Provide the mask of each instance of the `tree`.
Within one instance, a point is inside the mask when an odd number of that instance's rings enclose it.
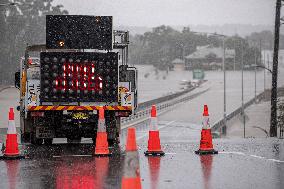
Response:
[[[163,25],[152,29],[152,32],[147,32],[143,35],[139,35],[132,37],[132,42],[129,49],[130,53],[130,62],[134,64],[136,63],[143,64],[151,64],[159,68],[159,67],[163,68],[168,65],[176,58],[182,58],[196,51],[196,46],[202,46],[209,45],[215,47],[222,47],[222,40],[219,36],[213,35],[199,34],[191,31],[189,27],[185,27],[181,32],[173,29],[171,27]],[[244,52],[244,64],[251,69],[253,68],[252,66],[255,62],[255,53],[257,56],[257,65],[261,64],[259,57],[260,57],[260,52],[257,46],[251,46],[248,42],[249,38],[243,38],[238,35],[226,38],[225,45],[227,49],[235,49],[236,55],[236,69],[241,69],[242,51]]]
[[[62,5],[52,5],[52,0],[15,0],[16,6],[11,6],[4,8],[0,8],[0,22],[1,26],[0,28],[1,32],[0,45],[0,85],[7,84],[11,84],[13,80],[13,74],[18,68],[20,58],[24,55],[24,51],[27,44],[45,44],[45,15],[50,14],[68,14],[67,10],[64,10]],[[8,0],[5,2],[9,2]]]

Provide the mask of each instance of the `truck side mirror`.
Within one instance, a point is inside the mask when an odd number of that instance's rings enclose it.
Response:
[[[14,84],[16,88],[20,89],[20,71],[16,72],[15,73],[15,84]]]

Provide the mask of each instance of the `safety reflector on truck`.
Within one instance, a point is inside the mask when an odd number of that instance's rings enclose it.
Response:
[[[29,106],[28,109],[30,111],[56,111],[71,110],[75,111],[76,110],[78,111],[85,110],[89,111],[94,110],[100,110],[98,109],[102,107],[100,106]],[[104,110],[127,110],[129,111],[133,108],[130,106],[103,106]]]

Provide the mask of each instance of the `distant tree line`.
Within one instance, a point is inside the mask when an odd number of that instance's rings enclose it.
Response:
[[[52,14],[58,15],[65,14],[69,13],[65,10],[64,10],[62,5],[57,5],[55,6],[52,4],[53,0],[14,0],[12,1],[18,4],[15,6],[0,6],[0,86],[2,85],[11,84],[13,81],[14,73],[19,67],[19,63],[20,57],[24,56],[24,50],[27,45],[36,44],[45,44],[45,15]],[[6,4],[12,2],[8,0],[2,0],[0,4]]]
[[[147,32],[142,35],[136,35],[131,37],[130,54],[130,62],[133,64],[151,64],[159,68],[165,68],[170,65],[173,60],[177,58],[183,59],[183,57],[195,52],[197,46],[201,46],[210,45],[214,47],[222,47],[222,37],[214,35],[199,34],[190,30],[190,28],[186,27],[181,31],[177,31],[170,27],[162,25],[153,29],[151,32]],[[262,45],[262,49],[271,49],[271,42],[273,45],[273,36],[271,31],[264,31],[259,33],[254,33],[247,37],[243,38],[237,35],[225,38],[225,45],[227,49],[235,49],[236,55],[236,68],[240,69],[242,54],[243,50],[244,65],[251,65],[255,63],[255,54],[257,58],[257,65],[261,64],[260,59],[260,40]],[[283,48],[284,41],[283,40],[282,48]],[[284,39],[284,35],[281,39],[284,40]]]
[[[274,44],[274,33],[271,31],[269,31],[265,30],[267,31],[255,32],[245,38],[251,43],[251,45],[258,43],[258,45],[261,41],[261,45],[263,49],[269,50],[273,50]],[[280,34],[280,41],[279,43],[280,49],[284,49],[284,35],[282,34]]]

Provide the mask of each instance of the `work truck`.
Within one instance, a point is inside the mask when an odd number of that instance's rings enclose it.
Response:
[[[121,117],[127,117],[135,113],[138,104],[137,95],[137,69],[128,65],[129,31],[113,30],[113,20],[111,16],[90,16],[68,15],[48,15],[46,18],[46,44],[36,45],[30,45],[26,47],[25,55],[20,62],[20,70],[15,73],[15,85],[20,91],[20,97],[18,109],[20,112],[20,126],[22,142],[36,144],[34,145],[52,144],[53,138],[67,138],[68,143],[80,142],[82,138],[92,138],[95,142],[98,123],[98,109],[102,107],[105,111],[106,128],[108,135],[108,141],[110,145],[119,143],[119,138],[121,126],[120,121]]]

